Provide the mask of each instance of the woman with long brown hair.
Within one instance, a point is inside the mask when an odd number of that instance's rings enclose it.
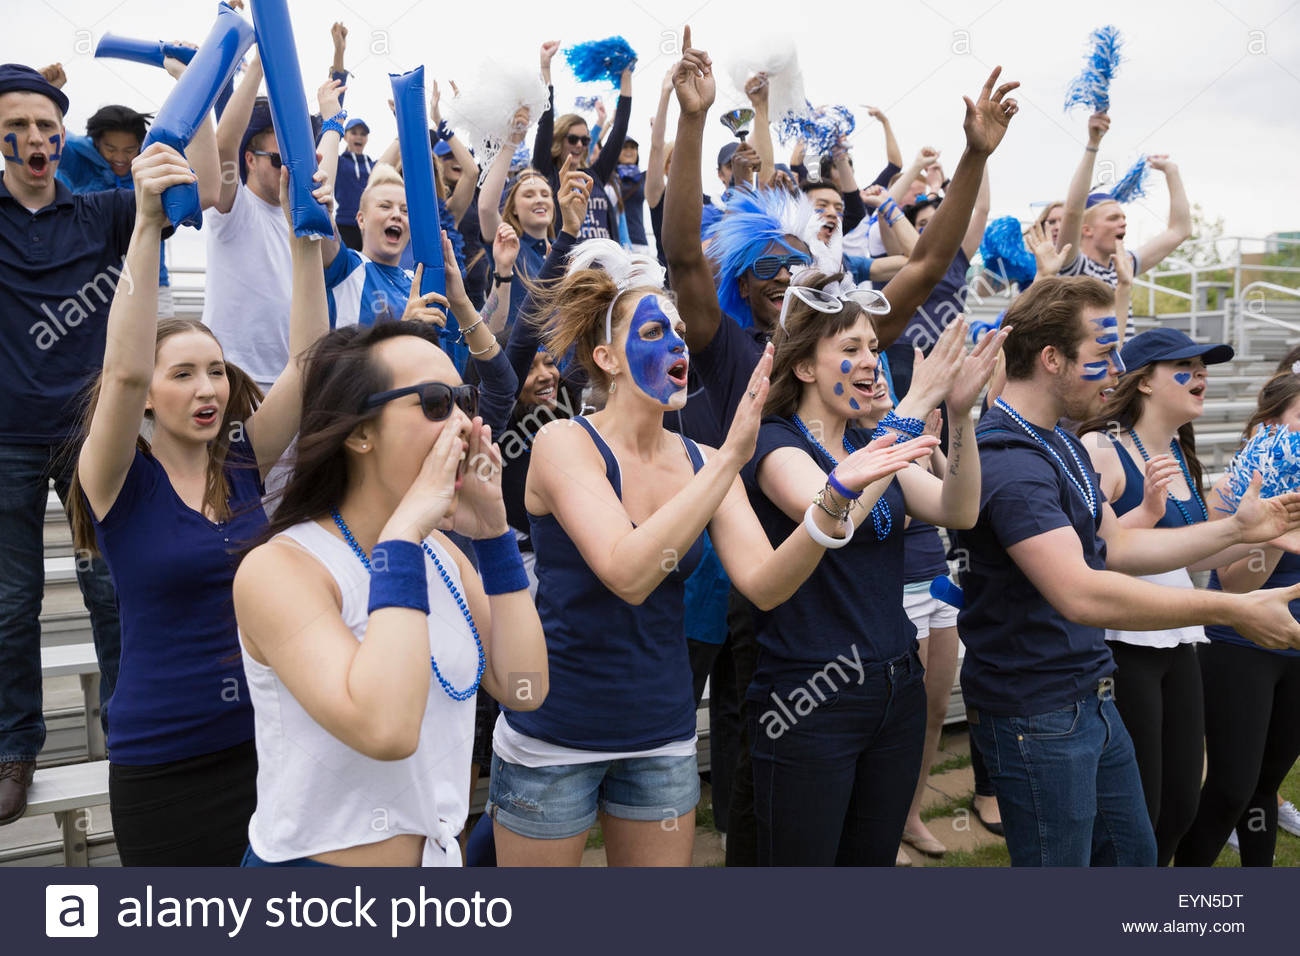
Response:
[[[245,843],[257,769],[252,712],[239,657],[231,589],[239,546],[257,536],[265,525],[262,482],[298,430],[302,402],[300,375],[293,358],[265,398],[249,376],[226,360],[214,334],[199,321],[156,319],[156,283],[123,279],[111,304],[103,371],[91,394],[70,505],[76,547],[104,555],[117,591],[122,623],[122,669],[107,711],[110,802],[118,851],[125,865],[237,865]],[[170,185],[194,181],[186,160],[171,149],[156,143],[135,159],[136,223],[126,261],[126,276],[149,277],[157,273],[161,232],[166,222],[159,195]],[[293,295],[290,318],[290,351],[295,357],[328,328],[319,242],[292,237]],[[287,168],[281,175],[281,202],[288,214]],[[153,426],[147,440],[139,434],[144,420]]]
[[[524,496],[537,557],[539,611],[545,629],[551,673],[550,696],[542,707],[528,714],[509,707],[496,724],[490,800],[499,862],[505,865],[578,865],[589,827],[599,818],[611,865],[690,865],[698,787],[692,674],[685,635],[684,582],[701,562],[704,529],[736,588],[761,607],[772,607],[791,596],[829,548],[841,546],[852,529],[834,510],[831,488],[810,489],[801,506],[802,523],[770,545],[746,499],[737,475],[752,453],[771,364],[770,351],[758,362],[722,448],[710,449],[663,429],[664,412],[684,405],[689,359],[682,336],[685,323],[662,285],[663,271],[650,256],[632,256],[610,240],[591,240],[576,247],[564,280],[537,293],[538,314],[546,317],[546,346],[553,355],[573,353],[606,405],[592,416],[548,424],[535,437]],[[929,451],[933,438],[895,447],[867,447],[841,464],[835,486],[853,494]]]
[[[826,556],[792,597],[757,617],[759,659],[747,694],[761,865],[894,865],[921,763],[926,724],[926,696],[914,629],[903,608],[903,521],[906,514],[941,527],[973,527],[979,512],[980,466],[970,420],[971,407],[988,380],[1008,330],[986,336],[969,356],[964,352],[965,318],[952,322],[917,372],[896,416],[880,419],[876,403],[886,390],[871,309],[888,310],[882,296],[843,285],[843,276],[804,272],[792,279],[773,340],[776,355],[756,451],[742,473],[756,514],[771,542],[790,534],[806,496],[829,480],[835,491],[830,510],[852,516],[858,528],[847,546]],[[918,467],[907,468],[859,493],[846,495],[833,479],[842,464],[870,442],[876,424],[920,436],[927,416],[942,400],[949,409],[949,464],[942,480]]]
[[[1231,360],[1234,350],[1223,344],[1200,345],[1175,329],[1163,328],[1140,333],[1124,345],[1120,355],[1126,370],[1097,416],[1081,424],[1078,432],[1100,477],[1100,485],[1122,524],[1128,527],[1180,527],[1208,520],[1201,464],[1196,454],[1193,421],[1202,414],[1209,366]],[[1167,865],[1195,816],[1201,783],[1204,712],[1197,646],[1207,641],[1203,626],[1155,630],[1107,630],[1106,639],[1116,662],[1115,703],[1133,741],[1150,819],[1155,833],[1158,865]],[[1193,588],[1187,568],[1143,578],[1170,587]],[[1193,566],[1193,570],[1215,568],[1219,555]],[[1119,335],[1117,324],[1100,331],[1102,337]]]
[[[1211,866],[1231,832],[1235,827],[1243,866],[1272,866],[1276,840],[1279,786],[1300,754],[1300,650],[1269,650],[1248,642],[1229,626],[1206,626],[1209,642],[1198,653],[1204,691],[1206,775],[1196,816],[1177,848],[1175,865]],[[1277,539],[1230,563],[1222,562],[1211,578],[1210,588],[1240,593],[1289,586],[1300,582],[1300,556],[1295,540]],[[1243,431],[1243,445],[1259,426],[1282,426],[1300,432],[1300,375],[1286,370],[1272,377],[1260,391],[1256,410]],[[1233,510],[1225,475],[1210,494],[1210,521],[1226,517]],[[1300,601],[1291,601],[1289,610],[1300,621]]]

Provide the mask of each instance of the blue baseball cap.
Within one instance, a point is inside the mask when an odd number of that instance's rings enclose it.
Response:
[[[717,165],[720,168],[730,162],[735,153],[739,147],[738,142],[729,142],[722,147],[718,154]]]
[[[1226,344],[1198,344],[1185,333],[1172,328],[1162,327],[1140,333],[1125,343],[1121,350],[1121,358],[1127,370],[1133,372],[1156,361],[1168,361],[1199,357],[1207,365],[1218,364],[1230,361],[1234,356],[1234,349]]]
[[[444,140],[439,140],[433,150],[434,155],[440,157],[446,156],[451,154],[452,150],[449,143]]]
[[[369,128],[363,119],[357,117],[348,120],[344,128],[345,133],[357,127],[363,127],[368,134],[370,132]]]

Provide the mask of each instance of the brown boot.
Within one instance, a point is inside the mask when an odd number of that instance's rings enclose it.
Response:
[[[35,761],[12,761],[0,763],[0,825],[11,823],[23,816],[27,806],[27,793],[33,779],[35,767]]]

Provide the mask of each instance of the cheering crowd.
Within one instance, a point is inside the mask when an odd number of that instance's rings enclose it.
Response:
[[[981,825],[1005,837],[1013,865],[1210,865],[1235,830],[1243,864],[1271,866],[1277,832],[1296,812],[1277,792],[1300,753],[1300,492],[1206,483],[1193,436],[1211,368],[1234,352],[1166,328],[1131,333],[1131,286],[1192,234],[1179,168],[1165,155],[1146,158],[1169,185],[1168,227],[1130,251],[1122,201],[1092,184],[1109,114],[1094,112],[1078,168],[1023,235],[1032,274],[1013,279],[980,257],[1020,85],[995,70],[965,99],[964,150],[948,174],[927,146],[907,166],[886,115],[883,169],[836,138],[820,155],[802,141],[779,163],[768,75],[746,78],[753,129],[716,155],[717,182],[704,183],[703,132],[717,118],[715,64],[686,28],[680,58],[663,78],[646,156],[630,134],[632,67],[623,68],[613,114],[557,113],[550,40],[539,48],[547,108],[511,107],[509,138],[480,166],[432,83],[428,117],[446,294],[425,289],[403,167],[409,141],[367,156],[369,126],[345,110],[347,28],[334,24],[335,58],[311,108],[320,167],[309,189],[334,231],[321,240],[296,231],[293,189],[257,52],[216,117],[205,117],[183,151],[146,139],[151,115],[116,104],[95,111],[82,137],[66,129],[63,67],[0,66],[0,315],[0,824],[20,818],[44,738],[40,657],[43,513],[51,480],[70,517],[101,673],[114,836],[124,865],[577,865],[597,820],[611,865],[690,865],[700,797],[695,715],[709,681],[714,806],[729,865],[894,865],[904,843],[937,858],[946,852],[919,812],[963,645],[962,680]],[[206,281],[203,320],[176,318],[164,259],[168,189],[195,186],[204,215]],[[1283,358],[1246,426],[1300,426],[1299,355]],[[963,314],[970,289],[1011,287],[1016,294],[997,328],[973,328]],[[487,812],[467,827],[472,789],[489,777]]]

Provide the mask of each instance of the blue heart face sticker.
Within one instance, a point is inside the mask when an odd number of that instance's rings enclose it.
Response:
[[[1192,379],[1192,373],[1186,372],[1178,372],[1173,375],[1174,380],[1179,384],[1185,386]]]
[[[639,389],[662,404],[667,404],[674,395],[686,387],[686,374],[689,358],[685,342],[674,329],[680,317],[672,303],[656,295],[646,295],[638,303],[634,311],[626,343],[625,350],[632,379]]]

